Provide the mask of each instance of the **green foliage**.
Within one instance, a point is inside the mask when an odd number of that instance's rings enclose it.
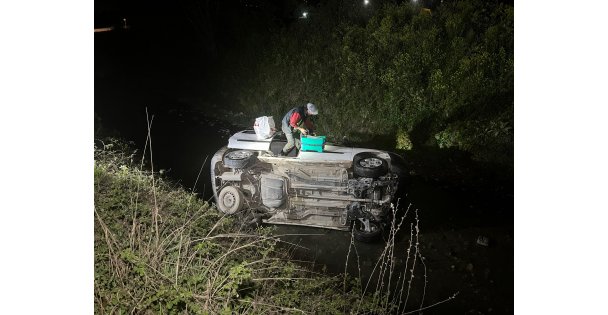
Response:
[[[409,134],[402,128],[400,128],[397,132],[397,137],[396,141],[397,141],[396,145],[396,149],[403,150],[411,150],[413,147]]]
[[[248,295],[247,291],[252,291],[247,288],[253,288],[252,275],[252,269],[247,266],[247,262],[244,261],[240,263],[233,266],[228,270],[228,274],[226,283],[221,289],[224,295],[230,298],[240,298]]]
[[[513,114],[513,6],[478,0],[448,2],[440,5],[430,13],[411,3],[388,4],[370,13],[348,10],[346,5],[336,1],[326,1],[311,19],[298,21],[276,33],[261,51],[257,45],[255,58],[248,59],[247,64],[235,65],[233,56],[227,56],[226,72],[243,74],[224,82],[223,89],[234,95],[230,103],[249,120],[261,115],[273,115],[278,121],[290,107],[312,101],[319,105],[320,113],[317,123],[319,133],[327,135],[330,141],[339,143],[345,138],[355,141],[368,141],[375,135],[397,135],[397,148],[410,148],[416,145],[434,143],[437,134],[440,143],[470,152],[478,159],[495,161],[495,156],[502,156],[499,162],[512,163],[512,157],[504,157],[503,146],[513,146],[512,139],[502,133],[494,137],[485,127],[495,130],[513,126],[512,120],[505,122],[503,118]],[[484,122],[485,128],[471,128],[475,122]]]
[[[509,163],[513,153],[513,137],[512,116],[507,115],[505,116],[500,116],[495,119],[487,120],[475,120],[458,122],[449,125],[443,130],[435,134],[435,138],[440,148],[459,148],[476,154],[475,158],[479,160],[503,163]]]

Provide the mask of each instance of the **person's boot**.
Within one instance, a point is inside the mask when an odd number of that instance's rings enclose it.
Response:
[[[288,155],[292,152],[290,151],[293,151],[295,147],[296,146],[292,147],[289,151],[285,152],[282,149],[281,152],[279,154],[279,156],[290,156]]]

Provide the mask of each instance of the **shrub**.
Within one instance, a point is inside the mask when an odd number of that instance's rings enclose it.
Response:
[[[345,138],[356,141],[368,141],[375,135],[397,135],[399,149],[432,143],[437,134],[442,145],[456,145],[478,157],[489,158],[504,156],[496,161],[512,164],[512,157],[505,157],[503,146],[513,146],[513,141],[508,137],[492,136],[482,128],[467,128],[475,121],[483,122],[494,131],[508,126],[513,127],[513,6],[477,0],[469,1],[447,2],[434,8],[432,13],[408,2],[397,4],[388,3],[375,11],[366,13],[350,10],[334,1],[325,1],[309,19],[297,21],[275,32],[261,53],[258,46],[251,46],[256,52],[246,65],[235,65],[235,55],[226,55],[226,74],[233,80],[224,80],[224,90],[235,96],[226,103],[234,104],[235,112],[244,112],[248,120],[244,125],[251,125],[249,120],[262,115],[271,115],[279,119],[292,107],[311,101],[319,105],[318,132],[327,135],[330,141],[339,143]],[[510,115],[511,121],[491,127],[491,122]],[[498,137],[500,145],[487,146],[478,141],[492,142]],[[404,137],[418,131],[418,137],[411,137],[411,144]]]

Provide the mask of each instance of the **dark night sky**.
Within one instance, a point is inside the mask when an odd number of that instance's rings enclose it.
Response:
[[[121,1],[95,2],[95,27],[101,27],[120,22],[124,16],[135,26],[149,30],[168,29],[176,36],[198,28],[207,28],[216,33],[221,33],[242,23],[244,19],[250,19],[255,16],[263,19],[268,23],[274,23],[287,22],[295,17],[294,14],[299,14],[298,9],[306,6],[306,2],[313,3],[309,1],[282,1],[278,0],[270,1],[240,0],[212,1],[178,0],[180,1],[160,2],[132,1],[126,3]]]
[[[218,1],[205,1],[181,0],[180,1],[156,2],[137,1],[125,2],[118,1],[95,2],[95,27],[121,26],[125,17],[129,28],[128,50],[142,50],[141,56],[153,57],[156,53],[184,58],[194,57],[190,61],[213,63],[213,59],[229,49],[234,49],[231,45],[238,36],[242,36],[247,31],[268,32],[271,28],[289,23],[300,5],[297,1],[258,1],[250,0]],[[166,58],[152,58],[158,61],[166,61]],[[101,46],[106,44],[100,41],[95,44]],[[103,47],[96,47],[96,51],[103,49]]]
[[[316,7],[326,4],[322,0],[228,0],[221,1],[209,0],[185,0],[157,2],[153,1],[126,1],[110,0],[108,1],[95,1],[94,21],[95,27],[121,26],[125,17],[131,31],[145,45],[170,46],[172,52],[185,56],[193,53],[206,59],[213,58],[227,50],[235,49],[231,44],[234,40],[250,31],[265,36],[279,28],[286,26],[298,20],[304,10],[313,13]],[[438,4],[441,0],[419,0],[418,2],[429,8]],[[378,8],[385,2],[400,2],[404,0],[372,0],[372,5]],[[359,0],[339,2],[343,5],[359,6]]]
[[[177,95],[196,95],[208,99],[215,99],[219,90],[215,85],[222,70],[220,64],[228,58],[239,58],[236,53],[243,50],[242,39],[255,36],[255,46],[263,47],[271,34],[280,28],[292,24],[306,7],[311,8],[315,1],[277,0],[269,1],[251,0],[212,1],[179,0],[170,2],[118,1],[95,2],[95,28],[114,26],[116,31],[95,34],[95,109],[97,113],[103,110],[109,111],[108,106],[134,107],[136,103],[148,106],[165,99],[165,104]],[[127,21],[128,30],[121,29],[124,17]],[[105,91],[113,91],[114,95],[108,95]]]

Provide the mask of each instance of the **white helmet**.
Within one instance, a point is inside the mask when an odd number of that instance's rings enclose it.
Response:
[[[307,105],[307,109],[310,114],[313,115],[318,115],[318,110],[314,104],[312,103],[308,103]]]

